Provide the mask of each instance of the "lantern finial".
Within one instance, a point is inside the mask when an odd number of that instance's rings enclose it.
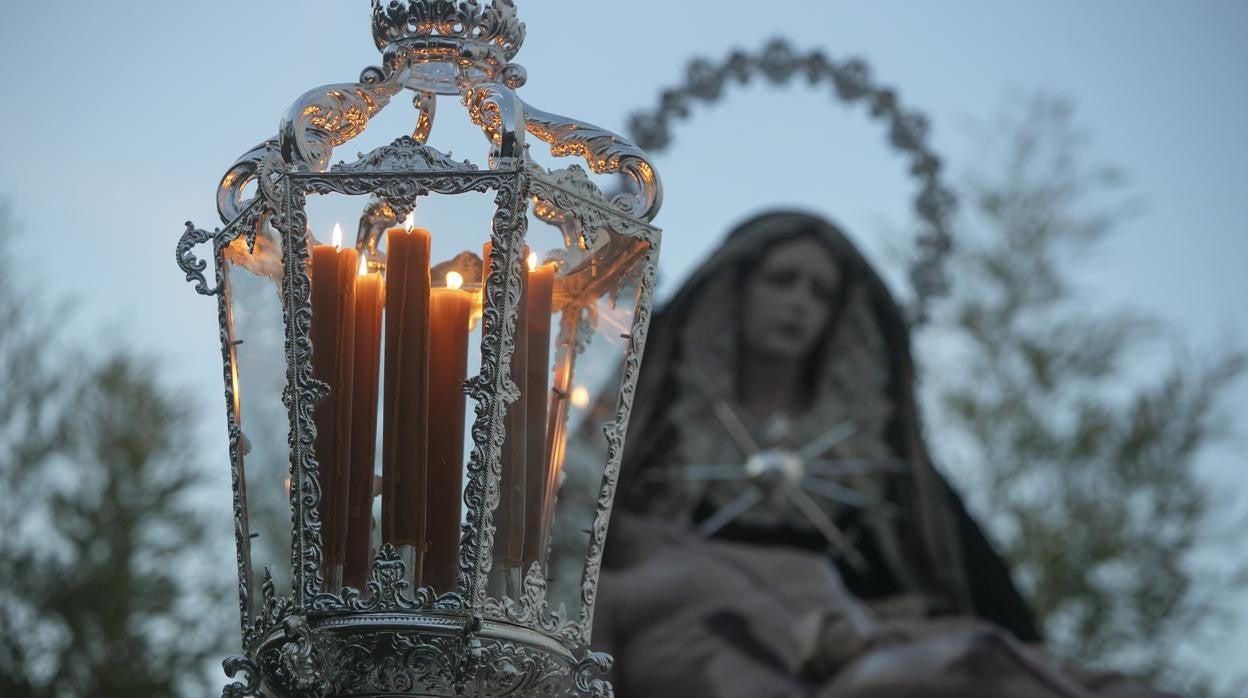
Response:
[[[388,63],[399,58],[409,59],[413,64],[458,62],[465,66],[475,67],[491,77],[501,75],[519,51],[525,38],[525,25],[519,20],[514,0],[495,0],[487,4],[472,0],[372,0],[372,24],[375,43],[386,57]]]

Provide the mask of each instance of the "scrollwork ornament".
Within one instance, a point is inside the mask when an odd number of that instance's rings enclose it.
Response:
[[[258,666],[251,659],[241,656],[232,656],[223,661],[223,668],[226,675],[231,679],[237,678],[239,674],[245,674],[245,680],[241,682],[237,681],[226,685],[222,691],[221,698],[262,698],[263,694],[261,690],[261,673]]]
[[[579,661],[575,670],[575,688],[584,696],[591,698],[613,698],[614,694],[613,687],[609,681],[604,678],[610,670],[613,664],[613,659],[606,653],[586,652]]]
[[[283,296],[287,376],[283,399],[291,418],[288,445],[291,456],[291,487],[290,498],[293,535],[291,559],[293,575],[295,607],[302,610],[323,585],[321,525],[318,512],[321,491],[317,477],[318,465],[314,455],[315,428],[312,414],[316,404],[328,395],[328,386],[312,376],[310,252],[307,233],[306,192],[286,176],[278,184],[282,205],[278,225],[284,244]]]
[[[627,139],[606,129],[588,123],[542,111],[522,102],[527,131],[549,145],[554,157],[581,156],[592,171],[598,174],[626,174],[638,189],[638,193],[622,193],[612,202],[616,207],[634,217],[649,222],[657,215],[662,205],[663,193],[662,184],[648,157],[642,150]]]
[[[478,606],[484,605],[486,594],[485,581],[492,564],[493,535],[492,514],[498,505],[501,476],[501,454],[504,438],[500,425],[507,406],[519,398],[519,391],[510,374],[510,360],[515,347],[514,323],[507,320],[517,313],[521,295],[520,278],[524,240],[527,229],[526,204],[531,190],[528,172],[520,171],[504,181],[495,198],[496,209],[493,222],[491,240],[494,251],[489,261],[488,278],[497,279],[507,278],[507,283],[486,283],[482,323],[481,366],[479,374],[465,383],[465,394],[477,403],[471,431],[473,446],[467,466],[468,481],[463,495],[468,513],[461,547],[460,578],[469,581],[470,586],[463,590],[469,603]]]
[[[338,173],[366,173],[389,172],[415,173],[424,172],[470,172],[479,170],[468,160],[458,161],[415,138],[410,136],[402,136],[390,144],[378,148],[366,154],[361,153],[354,163],[340,163],[332,167],[331,172]]]
[[[333,684],[323,674],[315,656],[315,635],[302,616],[292,616],[286,620],[284,631],[285,643],[279,648],[275,672],[277,680],[292,693],[303,698],[328,698],[333,692]]]
[[[413,97],[413,103],[418,111],[417,123],[412,135],[412,139],[421,144],[426,144],[434,123],[436,116],[437,97],[434,93],[426,91],[420,91]]]
[[[220,287],[216,286],[210,289],[204,273],[207,269],[207,262],[195,256],[193,249],[199,245],[216,239],[220,231],[211,232],[196,228],[194,224],[188,221],[185,225],[186,229],[180,239],[176,249],[176,257],[178,265],[186,275],[187,283],[194,283],[196,292],[206,296],[213,296],[219,293]]]
[[[254,636],[261,639],[274,629],[281,627],[292,611],[290,599],[277,595],[272,568],[266,567],[264,573],[264,579],[261,590],[263,603],[263,613],[255,622]]]
[[[953,246],[952,220],[957,198],[941,178],[941,161],[928,144],[928,119],[921,113],[903,108],[894,90],[876,84],[866,63],[859,59],[832,61],[822,51],[799,52],[783,39],[774,39],[757,55],[735,50],[718,63],[699,57],[689,62],[683,84],[660,91],[658,107],[632,114],[629,129],[637,144],[651,152],[660,152],[672,146],[672,122],[690,118],[695,104],[715,104],[723,98],[727,85],[749,83],[755,76],[781,86],[801,77],[812,87],[827,86],[835,97],[848,103],[864,102],[873,118],[887,124],[889,144],[910,157],[910,173],[920,183],[913,207],[923,226],[916,239],[917,253],[908,271],[914,296],[909,314],[913,325],[926,323],[932,302],[947,295],[950,287],[945,265]]]
[[[391,98],[403,90],[410,73],[410,68],[404,67],[393,71],[380,82],[331,85],[311,90],[298,99],[290,108],[280,127],[278,140],[282,157],[295,170],[323,172],[328,165],[334,148],[358,136],[373,117],[388,104]]]
[[[486,602],[486,613],[487,617],[541,630],[572,647],[579,645],[583,639],[581,631],[577,624],[568,620],[566,608],[551,609],[547,599],[547,579],[541,564],[535,563],[528,568],[523,581],[522,593],[518,599],[507,598],[499,599],[489,598]]]
[[[452,592],[438,596],[433,589],[424,586],[409,596],[410,584],[407,580],[406,567],[397,551],[391,544],[385,544],[380,549],[374,561],[371,573],[363,591],[353,588],[344,589],[341,595],[319,594],[312,601],[311,610],[318,612],[330,612],[341,611],[364,612],[431,610],[445,611],[466,609],[468,605],[461,596]]]
[[[373,0],[373,32],[376,46],[383,51],[405,46],[442,46],[441,40],[451,40],[463,50],[462,58],[472,58],[498,69],[517,55],[525,39],[525,25],[519,20],[514,2],[510,0],[497,0],[484,7],[476,0]]]
[[[223,223],[228,223],[236,218],[249,203],[241,197],[243,191],[250,183],[260,178],[261,164],[277,146],[277,138],[271,138],[259,144],[237,159],[222,178],[218,188],[217,203],[218,211]]]
[[[472,122],[479,127],[494,146],[491,159],[491,168],[499,170],[515,170],[515,163],[524,159],[528,155],[525,146],[524,108],[522,102],[510,88],[496,83],[485,83],[466,91],[463,96],[463,101]]]

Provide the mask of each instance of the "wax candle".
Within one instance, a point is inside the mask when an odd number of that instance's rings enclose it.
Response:
[[[525,501],[527,496],[526,471],[527,405],[523,393],[519,398],[510,405],[504,419],[505,438],[501,455],[500,501],[494,515],[495,528],[494,555],[495,567],[500,570],[522,570],[524,554]],[[528,316],[526,304],[528,273],[521,273],[521,294],[514,321],[514,348],[510,366],[511,377],[521,391],[525,389],[527,375],[528,329]],[[492,244],[486,244],[483,257],[491,267]],[[496,281],[493,277],[487,277],[487,285]],[[511,575],[511,586],[515,586],[516,577]]]
[[[383,446],[383,540],[396,546],[409,564],[409,577],[419,585],[424,552],[428,549],[426,522],[429,319],[430,280],[430,235],[427,230],[395,228],[387,232],[387,271],[386,275]]]
[[[319,512],[322,524],[322,547],[327,587],[332,589],[341,585],[346,548],[345,534],[348,506],[348,465],[351,454],[353,364],[355,305],[355,278],[358,256],[355,248],[341,249],[342,233],[340,226],[334,226],[334,245],[314,245],[312,257],[311,338],[313,345],[313,377],[329,386],[329,395],[314,408],[314,422],[317,432],[314,444],[321,490]]]
[[[358,274],[355,280],[355,316],[351,451],[349,470],[348,505],[344,584],[362,589],[367,581],[372,562],[372,512],[377,430],[383,285],[380,273],[370,272],[366,260],[361,260]]]
[[[430,537],[430,548],[426,558],[425,584],[440,592],[453,591],[457,583],[462,499],[464,433],[466,400],[463,389],[468,367],[468,335],[475,294],[461,290],[463,277],[452,271],[447,276],[446,288],[433,288],[430,307],[430,331],[428,484],[429,500],[427,519]]]
[[[526,508],[523,561],[526,568],[545,557],[546,543],[544,539],[543,518],[546,507],[547,482],[549,478],[547,460],[547,418],[550,393],[550,344],[555,265],[538,265],[536,255],[530,253],[528,279],[525,301],[528,322],[527,333],[527,366],[522,398],[526,403]]]
[[[568,417],[574,391],[572,386],[576,350],[574,338],[579,330],[580,310],[564,310],[561,316],[560,329],[554,373],[554,385],[551,392],[551,411],[546,439],[548,445],[547,454],[542,531],[543,540],[549,541],[553,524],[559,481],[566,451]]]

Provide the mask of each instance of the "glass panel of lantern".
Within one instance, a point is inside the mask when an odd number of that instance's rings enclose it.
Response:
[[[336,194],[307,196],[306,205],[312,377],[330,389],[312,410],[321,544],[320,586],[307,592],[336,594],[346,586],[365,591],[374,558],[382,545],[392,545],[404,561],[412,588],[430,587],[438,594],[456,591],[461,566],[458,558],[468,516],[465,499],[477,404],[464,391],[465,380],[481,372],[484,293],[492,282],[490,232],[495,192],[420,196],[414,211],[403,223],[385,198]],[[585,227],[576,214],[539,203],[530,207],[510,374],[520,393],[503,418],[501,478],[488,590],[492,597],[519,597],[528,573],[552,581],[551,606],[564,606],[573,620],[581,616],[581,579],[591,542],[609,449],[603,426],[612,422],[651,246],[646,239],[605,226]],[[281,303],[284,291],[281,236],[264,226],[254,245],[244,235],[226,246],[223,257],[235,420],[240,427],[237,460],[245,525],[251,618],[260,617],[259,592],[268,568],[278,597],[290,592],[292,502],[287,437],[291,423],[281,400],[288,375]]]
[[[562,270],[557,316],[547,445],[550,463],[548,490],[542,560],[549,584],[547,598],[551,608],[564,608],[570,618],[587,618],[592,609],[583,608],[586,559],[601,555],[609,512],[601,510],[606,467],[620,458],[623,439],[612,441],[607,434],[623,435],[623,425],[618,422],[618,399],[636,329],[634,325],[645,284],[654,282],[645,275],[652,248],[633,231],[622,231],[607,225],[582,231],[586,245],[574,248]]]
[[[281,288],[284,277],[281,236],[270,226],[262,223],[253,241],[242,230],[249,222],[242,217],[225,230],[227,236],[235,232],[240,234],[218,251],[217,265],[221,273],[221,307],[225,316],[223,345],[226,356],[226,382],[231,435],[231,456],[237,477],[235,507],[238,514],[240,573],[247,585],[243,600],[245,616],[255,618],[261,615],[261,593],[267,569],[275,595],[288,596],[292,590],[290,562],[292,549],[291,484],[289,449],[290,420],[283,400],[287,371]]]

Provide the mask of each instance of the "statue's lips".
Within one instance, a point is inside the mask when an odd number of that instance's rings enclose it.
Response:
[[[776,325],[777,332],[786,339],[793,340],[801,339],[805,333],[805,324],[799,320],[781,321]]]

